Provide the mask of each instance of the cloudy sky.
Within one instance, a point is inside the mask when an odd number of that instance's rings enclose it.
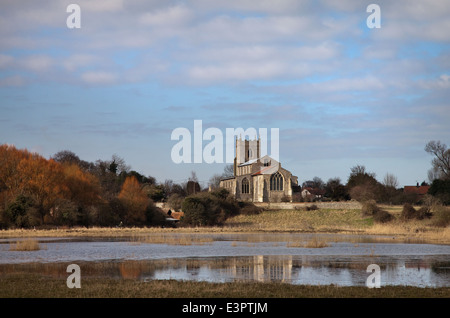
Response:
[[[216,127],[225,133],[226,128],[279,128],[279,157],[282,165],[299,177],[300,182],[319,176],[325,181],[338,176],[345,183],[353,165],[363,165],[381,181],[386,173],[396,174],[401,187],[426,180],[431,158],[423,149],[430,139],[450,144],[450,2],[446,0],[421,1],[415,0],[382,1],[322,0],[213,0],[174,1],[122,0],[61,0],[24,1],[5,0],[0,3],[0,143],[8,143],[37,152],[48,158],[60,150],[71,150],[84,160],[110,159],[114,153],[122,157],[133,169],[162,181],[166,179],[182,182],[194,171],[205,184],[212,175],[223,171],[224,164],[174,164],[170,151],[177,142],[170,139],[173,129],[184,127],[193,133],[195,120],[202,120],[203,128]],[[81,10],[81,28],[68,28],[66,8],[71,3],[77,3]],[[366,6],[377,3],[381,10],[381,28],[368,28]]]

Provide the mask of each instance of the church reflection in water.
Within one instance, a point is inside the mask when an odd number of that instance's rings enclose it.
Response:
[[[257,255],[258,256],[209,257],[133,260],[90,262],[75,262],[80,266],[82,278],[88,277],[123,279],[131,279],[144,281],[157,280],[181,280],[219,282],[251,281],[262,282],[274,282],[311,285],[327,285],[331,284],[347,286],[364,286],[368,277],[367,266],[372,263],[379,264],[381,269],[381,285],[404,285],[426,287],[450,287],[450,264],[446,255],[439,257],[435,255],[430,256],[394,258],[353,256],[337,256],[285,255],[281,256]],[[5,264],[0,265],[0,275],[5,274],[23,272],[32,273],[66,279],[68,274],[66,270],[68,263],[53,263]]]
[[[235,280],[252,280],[262,282],[291,282],[292,278],[292,271],[293,263],[292,256],[288,256],[281,258],[277,257],[273,258],[267,256],[259,255],[246,259],[249,261],[245,262],[241,259],[234,258],[228,266],[222,270],[229,274],[225,276],[234,277]]]

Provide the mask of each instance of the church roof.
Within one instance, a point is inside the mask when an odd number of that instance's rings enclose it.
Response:
[[[264,159],[270,159],[270,160],[278,163],[279,162],[267,155],[264,156],[259,158],[253,159],[243,163],[239,164],[238,167],[249,165],[255,163],[259,161],[262,161]]]

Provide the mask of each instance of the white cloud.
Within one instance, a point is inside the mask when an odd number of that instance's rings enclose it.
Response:
[[[111,84],[116,82],[118,78],[117,75],[111,72],[99,71],[90,71],[82,74],[81,77],[83,81],[89,84]]]
[[[146,12],[139,17],[139,22],[144,25],[157,26],[163,26],[161,27],[170,26],[178,26],[183,25],[190,21],[194,16],[193,12],[183,4],[174,6],[150,12]]]
[[[51,67],[55,65],[54,60],[50,56],[44,55],[33,55],[25,57],[22,59],[18,59],[18,63],[23,67],[28,70],[35,72],[43,72],[47,71],[51,69]]]
[[[123,10],[124,6],[123,4],[123,0],[94,0],[96,1],[88,0],[78,0],[74,2],[77,3],[80,7],[82,13],[85,10],[89,12],[117,12]]]
[[[74,71],[79,68],[82,68],[93,65],[100,62],[98,57],[94,55],[86,54],[75,54],[65,58],[62,62],[62,64],[65,69],[69,71]]]

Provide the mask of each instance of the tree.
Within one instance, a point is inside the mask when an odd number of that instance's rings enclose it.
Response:
[[[149,199],[146,193],[142,190],[141,186],[134,175],[129,177],[127,177],[123,184],[120,192],[118,197],[122,202],[126,210],[124,222],[126,224],[143,224],[146,219],[146,210],[149,204]]]
[[[365,166],[358,165],[351,168],[351,172],[347,183],[347,187],[351,198],[356,200],[362,202],[369,200],[375,200],[379,198],[380,189],[380,185],[375,178],[375,173],[370,173],[366,172]]]
[[[336,177],[337,178],[330,178],[327,182],[325,186],[325,196],[331,198],[331,199],[336,201],[343,200],[347,200],[348,198],[348,194],[344,185],[341,184],[341,182],[340,178]]]
[[[80,159],[74,152],[68,150],[64,150],[58,152],[52,156],[52,159],[57,162],[62,163],[76,164],[78,165],[79,164],[81,160]]]
[[[229,164],[224,167],[224,170],[222,174],[222,178],[224,178],[233,177],[234,175],[234,166],[233,164]]]
[[[222,175],[216,174],[214,174],[209,180],[208,185],[210,188],[215,189],[219,188],[220,184],[220,182],[222,179]]]
[[[384,178],[383,181],[383,185],[386,187],[392,188],[396,189],[398,187],[399,183],[397,178],[395,175],[388,173],[387,173]]]
[[[434,180],[430,187],[428,191],[428,193],[437,198],[443,203],[448,205],[449,203],[450,205],[450,179],[446,180],[443,180],[437,179],[435,180]]]
[[[431,141],[426,144],[425,149],[426,152],[435,156],[432,161],[432,170],[435,177],[437,176],[439,179],[446,180],[450,180],[450,149],[447,149],[447,146],[439,141]],[[430,177],[430,172],[429,175]],[[432,181],[434,180],[429,180]]]

